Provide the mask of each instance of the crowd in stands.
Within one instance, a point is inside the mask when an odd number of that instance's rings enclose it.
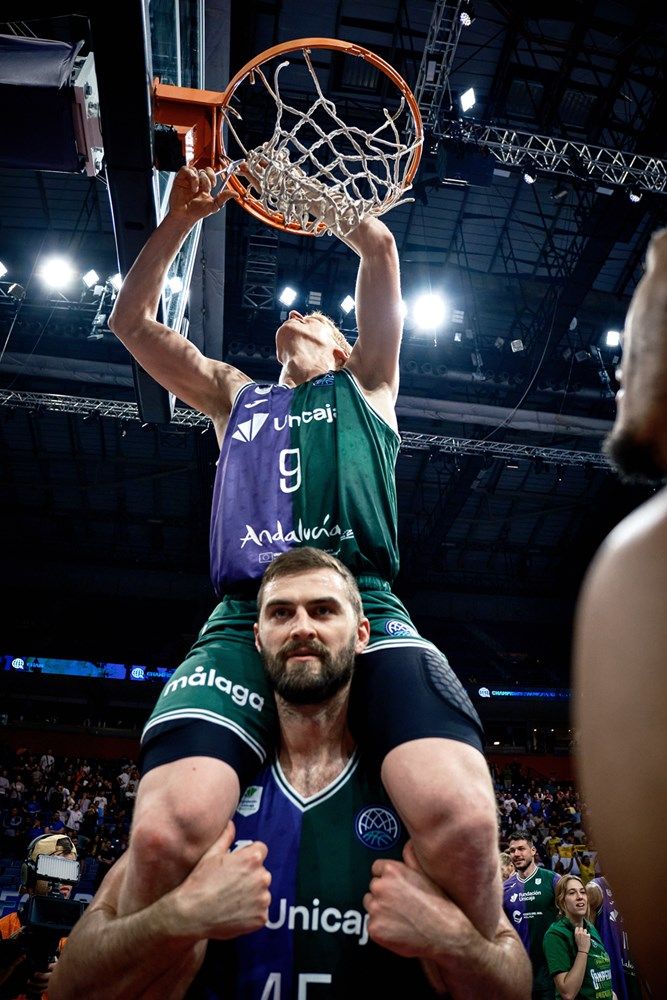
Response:
[[[96,885],[126,848],[139,773],[133,761],[126,759],[107,761],[84,758],[56,757],[48,747],[41,753],[5,753],[0,764],[0,854],[3,858],[22,858],[29,843],[37,836],[62,832],[70,837],[76,845],[80,858],[94,858],[97,862]]]
[[[597,852],[584,825],[582,811],[583,807],[573,782],[558,782],[542,778],[531,778],[524,775],[519,764],[502,768],[491,765],[498,809],[500,851],[506,852],[510,835],[522,831],[531,837],[537,849],[536,863],[560,874],[580,875],[584,884],[600,872]]]
[[[57,757],[47,748],[41,753],[6,753],[0,765],[0,817],[1,831],[0,854],[6,857],[20,857],[35,836],[63,831],[75,839],[80,855],[97,857],[105,871],[126,847],[139,774],[135,763],[128,759],[110,761],[85,758]],[[582,806],[572,783],[526,777],[519,764],[501,768],[491,765],[497,796],[500,850],[506,850],[510,833],[523,831],[531,835],[537,847],[537,862],[562,874],[578,874],[585,882],[599,872],[596,853],[582,823]]]

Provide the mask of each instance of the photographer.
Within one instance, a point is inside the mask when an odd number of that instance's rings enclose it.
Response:
[[[17,910],[0,919],[0,1000],[38,1000],[44,996],[58,954],[64,942],[66,935],[83,911],[83,904],[68,900],[79,878],[79,867],[76,850],[70,838],[57,834],[37,837],[31,841],[21,871],[21,891],[28,894]]]

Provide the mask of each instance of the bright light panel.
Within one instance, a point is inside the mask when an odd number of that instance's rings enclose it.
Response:
[[[460,95],[460,103],[461,109],[464,113],[474,106],[476,100],[474,88],[471,87]]]
[[[75,275],[75,272],[71,264],[66,258],[54,256],[44,260],[38,273],[47,286],[60,290],[70,285]]]
[[[108,279],[113,288],[117,291],[119,291],[122,285],[122,277],[120,273],[116,273]]]
[[[413,307],[412,313],[415,325],[418,329],[427,330],[433,330],[442,326],[446,319],[448,314],[448,308],[442,297],[436,294],[430,293],[419,296],[416,300]]]
[[[289,307],[293,304],[297,296],[297,291],[290,286],[286,286],[281,293],[279,297],[279,301],[284,305]]]
[[[620,331],[614,330],[608,330],[606,333],[606,346],[611,347],[618,347],[620,344]]]
[[[178,275],[174,275],[168,279],[167,284],[169,289],[172,294],[176,294],[182,291],[184,286],[182,278]]]
[[[7,268],[4,264],[4,263],[0,261],[0,280],[7,272]]]
[[[353,297],[348,294],[345,298],[341,301],[340,306],[344,313],[347,314],[353,309],[355,305],[355,301]]]
[[[82,282],[87,288],[91,288],[99,282],[99,276],[95,270],[91,269],[82,276]]]

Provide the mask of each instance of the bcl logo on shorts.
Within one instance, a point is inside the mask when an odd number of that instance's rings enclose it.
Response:
[[[260,806],[263,790],[263,786],[249,786],[242,797],[237,808],[237,812],[243,816],[249,816],[258,812]]]
[[[415,629],[403,621],[395,620],[387,620],[384,625],[384,629],[387,635],[394,637],[416,637],[418,634]]]
[[[355,831],[359,840],[366,846],[377,851],[386,851],[395,845],[399,838],[401,830],[399,820],[388,808],[377,806],[372,806],[360,811],[355,820]]]

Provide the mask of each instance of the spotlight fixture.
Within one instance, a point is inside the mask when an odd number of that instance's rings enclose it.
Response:
[[[446,303],[439,295],[428,293],[418,297],[413,306],[413,314],[415,325],[418,329],[425,331],[432,331],[442,326],[447,318],[448,314],[448,309]]]
[[[123,279],[120,273],[116,273],[107,279],[115,291],[117,292],[121,289]]]
[[[470,87],[460,95],[459,101],[462,112],[466,112],[476,104],[476,95],[473,87]]]
[[[288,307],[293,304],[297,296],[297,291],[290,286],[285,286],[279,296],[279,302]]]
[[[525,183],[531,185],[535,183],[537,179],[537,175],[535,171],[531,170],[526,170],[523,174],[523,179]]]
[[[607,330],[605,337],[605,343],[607,347],[614,348],[620,346],[620,331],[614,330]]]
[[[510,346],[513,353],[523,352],[524,348],[523,340],[517,338],[510,342]]]
[[[551,190],[550,195],[551,199],[555,202],[561,202],[568,196],[569,190],[566,185],[561,183],[555,187]]]
[[[462,0],[459,7],[459,21],[462,27],[470,27],[474,21],[476,16],[474,8],[470,0]]]
[[[57,256],[53,256],[44,260],[38,273],[46,285],[54,289],[59,290],[65,288],[70,284],[74,277],[75,272],[70,262],[65,258]]]
[[[86,288],[90,289],[96,285],[99,281],[99,276],[95,270],[91,269],[82,276],[82,281]]]
[[[355,301],[353,297],[348,294],[344,298],[340,303],[340,307],[346,315],[350,312],[355,306]]]
[[[635,185],[629,188],[628,192],[628,196],[629,200],[633,203],[637,203],[641,201],[643,194],[640,188]]]
[[[7,268],[4,263],[0,260],[0,279],[4,277],[7,273]]]

